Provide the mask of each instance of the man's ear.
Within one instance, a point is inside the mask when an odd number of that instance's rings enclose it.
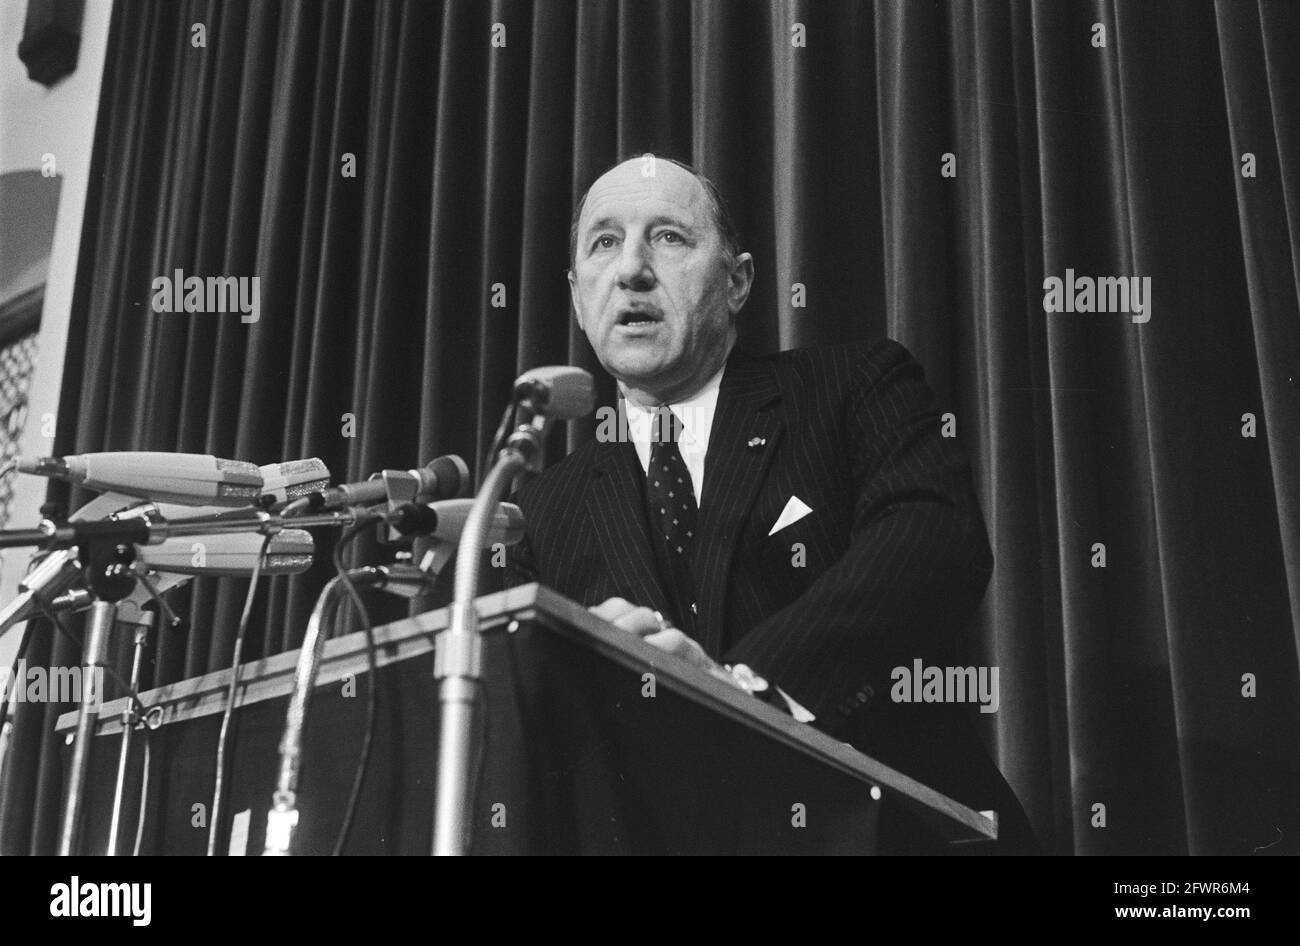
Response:
[[[733,263],[729,276],[730,281],[728,297],[729,309],[734,316],[743,308],[753,284],[754,274],[754,266],[752,254],[746,252],[738,255]]]
[[[566,273],[569,288],[572,308],[577,322],[581,331],[585,331],[582,321],[582,315],[578,305],[578,297],[576,279],[572,267]]]

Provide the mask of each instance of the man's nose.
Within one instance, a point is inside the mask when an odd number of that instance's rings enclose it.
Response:
[[[618,262],[617,279],[620,288],[638,291],[645,291],[653,286],[655,278],[650,258],[650,249],[645,242],[638,239],[625,240]]]

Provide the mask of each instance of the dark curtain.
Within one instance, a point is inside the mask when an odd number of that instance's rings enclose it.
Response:
[[[562,361],[600,370],[567,311],[567,224],[574,198],[608,164],[644,150],[693,161],[722,185],[758,266],[758,282],[742,318],[742,342],[763,351],[892,335],[916,353],[972,459],[998,565],[979,618],[978,659],[1000,667],[1001,707],[982,732],[1050,850],[1063,853],[1270,853],[1297,850],[1300,728],[1296,617],[1300,612],[1300,58],[1300,6],[1291,2],[580,2],[268,3],[118,0],[113,12],[55,453],[142,449],[202,452],[260,462],[320,455],[340,481],[456,451],[478,466],[517,372]],[[7,851],[52,851],[62,773],[52,724],[59,707],[23,707],[3,834]],[[168,682],[228,666],[246,582],[197,581],[186,602],[189,632],[162,636],[152,683]],[[150,312],[150,279],[174,271],[261,277],[261,320]],[[1150,321],[1119,314],[1044,312],[1044,277],[1150,276]],[[258,609],[249,657],[296,647],[327,564],[302,577],[269,580]],[[33,657],[75,663],[72,647],[38,634]],[[594,435],[591,421],[570,426],[569,448]]]

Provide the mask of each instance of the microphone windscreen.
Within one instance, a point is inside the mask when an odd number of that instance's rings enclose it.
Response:
[[[573,366],[561,365],[535,368],[521,376],[516,383],[516,392],[533,399],[533,409],[551,419],[566,420],[586,416],[594,409],[594,380],[589,372]]]
[[[440,499],[452,499],[468,495],[472,486],[468,468],[464,460],[458,455],[439,456],[424,468],[436,478],[436,486],[427,498],[421,493],[420,500],[425,501]]]
[[[282,503],[322,490],[329,486],[331,472],[322,460],[313,457],[305,459],[268,464],[258,467],[263,479],[262,487],[263,499],[269,495],[275,502]]]

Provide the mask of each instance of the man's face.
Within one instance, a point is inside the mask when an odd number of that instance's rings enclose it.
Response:
[[[577,319],[605,369],[622,383],[627,396],[641,404],[676,401],[692,395],[721,368],[735,340],[734,317],[746,301],[753,275],[752,258],[746,253],[730,261],[725,251],[706,190],[693,175],[674,164],[645,157],[628,160],[600,177],[589,191],[579,219],[575,261],[568,279]]]

